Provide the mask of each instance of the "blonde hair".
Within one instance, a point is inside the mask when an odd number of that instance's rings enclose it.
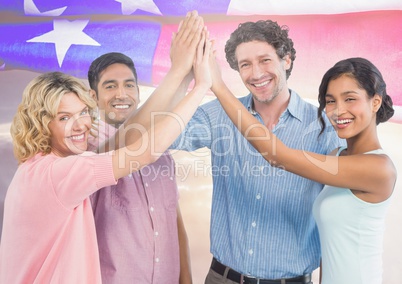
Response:
[[[19,105],[13,120],[10,131],[13,140],[14,154],[19,163],[22,163],[40,152],[44,155],[51,153],[51,148],[50,143],[51,133],[48,126],[50,121],[55,117],[62,98],[66,93],[74,93],[82,102],[88,106],[91,114],[96,107],[96,103],[90,95],[87,87],[78,79],[72,76],[59,72],[49,72],[41,75],[32,80],[24,90],[21,103]]]

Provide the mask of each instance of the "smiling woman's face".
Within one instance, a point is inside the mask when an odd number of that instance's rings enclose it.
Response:
[[[370,99],[365,89],[361,88],[355,79],[347,75],[343,75],[335,79],[332,79],[328,84],[326,96],[326,113],[337,133],[340,138],[351,138],[360,135],[366,131],[373,131],[376,126],[376,113],[381,105],[381,98],[377,95]]]
[[[88,137],[91,127],[91,117],[88,110],[88,106],[81,101],[75,93],[67,93],[62,97],[56,116],[49,124],[49,128],[51,132],[51,140],[50,144],[52,148],[52,153],[58,156],[65,157],[70,155],[79,154],[87,150],[87,143]]]

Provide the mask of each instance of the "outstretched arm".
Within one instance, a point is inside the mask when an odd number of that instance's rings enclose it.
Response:
[[[213,82],[212,89],[227,114],[242,134],[271,165],[276,166],[280,166],[288,171],[323,184],[346,188],[373,194],[380,199],[385,200],[392,192],[396,178],[396,171],[390,159],[385,155],[364,154],[338,157],[336,156],[328,156],[289,148],[285,145],[271,132],[252,115],[247,110],[231,92],[223,81],[219,67],[213,56],[210,63]]]
[[[161,111],[171,111],[184,96],[189,84],[193,77],[192,66],[195,58],[196,50],[200,40],[204,25],[203,20],[195,11],[188,13],[185,19],[180,23],[178,31],[173,34],[170,53],[171,63],[171,67],[162,81],[145,103],[136,111],[122,124],[117,133],[102,146],[97,150],[100,152],[106,152],[126,146],[141,138],[142,134],[150,128],[154,122],[154,114]]]
[[[187,89],[190,82],[193,78],[192,66],[195,58],[197,47],[200,41],[204,25],[203,18],[199,16],[196,10],[188,13],[185,19],[181,21],[177,32],[173,33],[170,51],[171,66],[168,72],[153,95],[148,99],[140,109],[139,112],[136,116],[141,123],[145,122],[149,124],[149,113],[155,111],[171,111],[184,96],[184,90]]]
[[[211,43],[208,38],[208,31],[204,28],[200,41],[197,46],[195,59],[193,65],[195,80],[195,86],[174,108],[172,112],[159,113],[154,122],[149,129],[145,129],[141,134],[140,138],[133,141],[130,131],[139,131],[133,124],[133,129],[129,130],[122,138],[127,146],[116,151],[113,157],[113,164],[114,174],[116,179],[127,175],[131,172],[138,170],[144,166],[155,161],[168,148],[184,129],[185,126],[189,121],[208,90],[212,84],[209,65],[209,56],[211,47]],[[158,91],[162,91],[160,86],[157,87]]]

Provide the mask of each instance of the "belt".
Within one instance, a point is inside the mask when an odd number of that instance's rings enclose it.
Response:
[[[293,278],[275,279],[269,280],[271,279],[263,279],[242,275],[241,273],[237,272],[230,268],[227,274],[227,279],[228,279],[237,283],[244,284],[312,284],[311,279],[311,274],[305,274],[305,275]],[[214,258],[212,259],[211,269],[217,273],[223,276],[227,267],[219,262]],[[243,279],[243,282],[240,281]]]

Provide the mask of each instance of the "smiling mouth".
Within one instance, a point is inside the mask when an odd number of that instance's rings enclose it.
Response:
[[[70,140],[71,139],[74,141],[79,141],[83,140],[85,136],[84,134],[82,134],[78,135],[70,136]]]
[[[117,105],[113,105],[114,108],[119,109],[128,109],[132,106],[128,104],[119,104]]]
[[[352,119],[338,119],[340,120],[335,120],[336,123],[340,125],[342,125],[347,124],[352,122]]]
[[[271,80],[266,80],[268,81],[265,81],[261,83],[255,83],[250,85],[254,85],[253,86],[258,88],[263,87],[269,84]]]

